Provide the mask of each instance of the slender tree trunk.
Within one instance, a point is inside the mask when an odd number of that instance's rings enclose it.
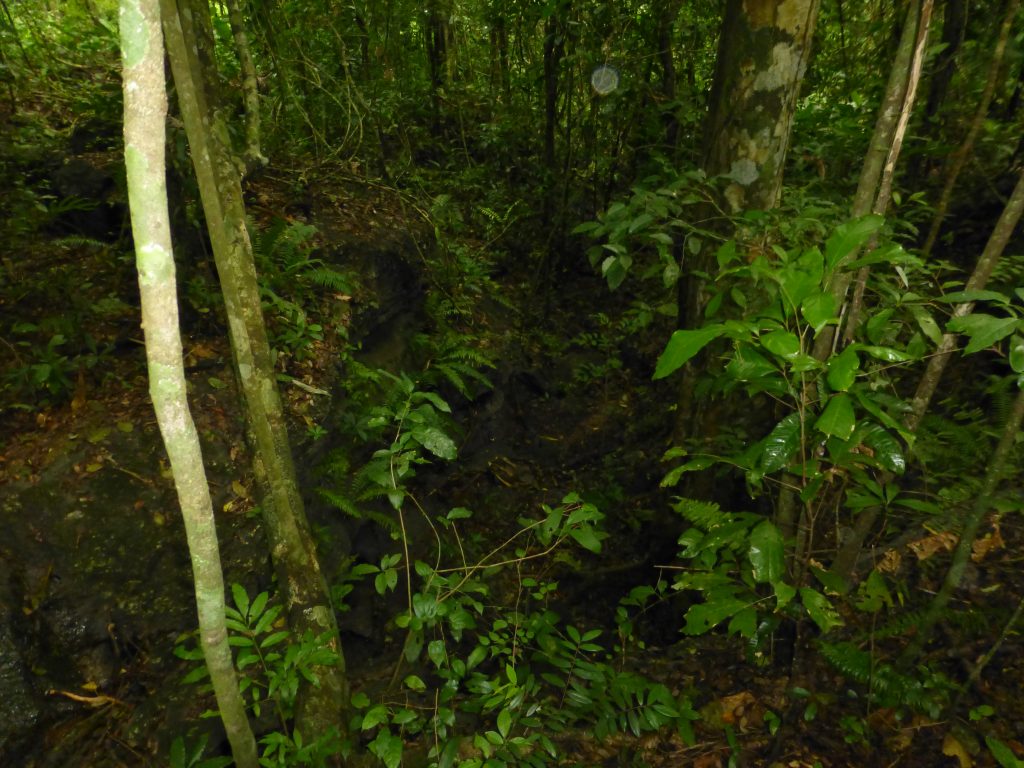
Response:
[[[895,127],[886,160],[883,166],[880,181],[873,208],[874,213],[884,216],[891,200],[896,167],[909,122],[912,114],[925,57],[932,9],[932,0],[924,0],[921,5],[913,51],[901,108]],[[860,322],[866,286],[871,267],[865,266],[857,272],[854,295],[848,306],[843,343],[849,344],[853,339]],[[875,244],[873,239],[868,248],[873,249]]]
[[[975,142],[983,127],[995,91],[1012,25],[1020,6],[1020,0],[1008,0],[1004,17],[996,39],[985,85],[972,121],[964,140],[950,158],[949,166],[939,201],[936,206],[933,220],[922,251],[923,256],[927,258],[931,253],[940,233],[942,224],[947,214],[957,180],[972,152]]]
[[[899,666],[904,669],[913,666],[930,637],[930,633],[948,605],[954,592],[960,585],[981,523],[986,513],[990,512],[993,497],[1004,474],[1007,463],[1024,420],[1024,390],[1020,390],[1002,432],[1001,438],[990,459],[983,483],[973,505],[964,522],[957,546],[954,550],[950,567],[940,588],[923,616],[916,624],[916,635],[900,657]]]
[[[665,127],[665,140],[670,158],[674,156],[678,145],[679,123],[675,113],[675,103],[677,99],[677,76],[674,58],[673,37],[675,22],[680,10],[681,0],[659,0],[654,5],[654,12],[656,20],[655,44],[662,70],[661,95],[666,106],[663,115],[663,120]]]
[[[226,0],[232,32],[235,42],[242,78],[243,101],[245,108],[245,123],[246,145],[242,157],[246,175],[266,166],[268,161],[261,151],[260,102],[257,73],[251,53],[243,14],[240,5],[240,0]]]
[[[236,765],[242,768],[257,768],[257,749],[238,684],[225,621],[224,587],[214,513],[206,479],[198,436],[187,401],[166,188],[165,139],[167,104],[163,49],[158,0],[121,0],[120,23],[123,76],[125,160],[133,235],[136,249],[145,344],[150,380],[150,393],[170,462],[184,522],[193,571],[201,645],[218,706]]]
[[[267,339],[238,173],[227,144],[227,129],[208,100],[204,76],[197,57],[196,31],[191,24],[210,17],[205,0],[176,0],[161,0],[168,50],[223,293],[237,371],[254,448],[254,470],[261,487],[265,527],[278,576],[278,584],[289,613],[290,627],[297,636],[326,634],[332,647],[341,655],[336,623],[297,485],[285,423]],[[303,684],[297,706],[296,726],[307,740],[325,734],[332,728],[345,729],[348,689],[343,660],[339,664],[318,668],[319,686]]]
[[[897,51],[893,63],[872,136],[870,140],[851,207],[851,217],[859,218],[877,209],[878,192],[884,169],[891,157],[899,122],[906,105],[906,97],[922,13],[922,3],[931,4],[931,0],[911,0]],[[853,275],[839,268],[832,279],[832,290],[837,306],[844,306]],[[825,360],[832,351],[836,331],[829,325],[815,338],[814,355],[818,360]]]
[[[983,290],[1024,211],[1024,171],[1022,171],[1012,195],[1004,209],[966,286],[967,291]],[[928,409],[946,367],[956,347],[956,335],[945,334],[935,353],[931,356],[911,402],[911,409],[904,420],[904,425],[909,432],[915,432]],[[881,507],[868,507],[860,512],[855,522],[852,532],[837,552],[832,568],[846,586],[851,586],[857,558],[881,511]],[[965,303],[957,306],[953,313],[955,317],[965,316],[973,310],[973,303]],[[883,487],[894,478],[890,474],[884,474],[879,482]]]

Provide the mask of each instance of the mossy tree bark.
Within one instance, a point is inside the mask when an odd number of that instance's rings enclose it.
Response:
[[[225,622],[224,587],[214,515],[197,433],[187,402],[166,188],[165,157],[166,86],[158,0],[120,0],[120,27],[123,74],[125,159],[133,236],[136,250],[144,334],[152,401],[170,462],[182,512],[194,576],[201,646],[236,765],[242,768],[256,768],[258,764],[256,745],[238,685]]]
[[[345,731],[348,687],[335,618],[300,495],[262,312],[251,242],[247,233],[240,177],[229,148],[227,131],[198,58],[199,39],[210,18],[207,0],[160,0],[168,51],[225,303],[232,348],[254,450],[254,469],[262,494],[263,520],[291,629],[297,636],[326,634],[339,659],[339,664],[318,668],[319,685],[304,684],[297,704],[296,727],[307,740],[327,733],[334,728]]]

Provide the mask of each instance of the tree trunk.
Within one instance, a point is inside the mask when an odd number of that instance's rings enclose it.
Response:
[[[931,121],[938,113],[947,97],[949,86],[956,69],[956,58],[965,38],[967,19],[967,9],[965,0],[946,0],[943,21],[942,42],[944,46],[936,57],[925,110],[926,118]]]
[[[998,32],[989,67],[987,78],[972,121],[964,140],[949,159],[949,166],[930,229],[921,254],[926,258],[931,254],[948,211],[956,183],[972,152],[974,144],[982,129],[995,91],[1012,25],[1020,6],[1020,0],[1008,0],[1002,24]]]
[[[245,108],[245,127],[246,145],[242,155],[246,175],[266,166],[268,161],[261,151],[260,102],[257,73],[250,49],[243,14],[238,0],[226,0],[232,32],[235,42],[242,78],[243,101]]]
[[[166,447],[183,517],[193,571],[201,646],[235,763],[239,768],[257,768],[257,750],[237,681],[225,620],[224,587],[214,513],[205,474],[198,435],[188,408],[167,198],[165,158],[166,85],[158,0],[121,0],[120,24],[123,76],[125,161],[132,227],[136,253],[145,344],[150,380],[150,393],[161,434]]]
[[[341,659],[336,622],[297,485],[284,418],[264,324],[251,244],[246,227],[240,179],[227,143],[227,129],[210,102],[197,55],[197,30],[191,25],[210,21],[206,0],[161,0],[170,60],[223,293],[234,357],[254,449],[254,471],[263,492],[263,517],[283,599],[287,607],[291,629],[297,636],[326,634]],[[345,727],[348,690],[343,659],[337,665],[318,668],[319,686],[304,684],[297,705],[296,726],[307,740]]]
[[[774,208],[778,203],[795,108],[810,49],[819,5],[818,0],[728,0],[725,8],[712,89],[704,131],[703,168],[709,177],[724,177],[724,208],[732,214],[751,209],[762,210]],[[687,265],[678,289],[680,328],[693,329],[699,327],[704,311],[704,274],[710,274],[714,249],[707,243],[692,265]],[[684,369],[676,421],[675,439],[681,440],[699,430],[700,418],[694,418],[693,403],[699,360],[694,360]]]

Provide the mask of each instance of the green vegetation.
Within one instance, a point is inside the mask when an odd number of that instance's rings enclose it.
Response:
[[[9,710],[0,708],[0,763],[94,765],[437,766],[937,764],[1021,766],[1024,508],[1024,282],[1022,145],[1024,40],[1019,0],[860,2],[457,0],[330,3],[319,0],[6,0],[0,9],[0,346],[2,525],[14,529],[0,582],[0,668],[13,670]],[[229,633],[220,668],[205,653],[225,636],[196,628],[192,592],[157,584],[175,627],[144,625],[118,591],[152,576],[130,539],[111,541],[109,562],[82,573],[64,567],[83,536],[104,467],[131,483],[112,516],[145,511],[187,583],[186,537],[173,489],[210,489],[204,553],[191,541],[200,612]],[[148,48],[130,43],[133,22],[160,15],[170,68],[138,93],[169,97],[163,198],[142,195],[120,137],[136,115],[119,82]],[[148,392],[144,348],[165,355],[153,376],[182,364],[206,466],[169,469],[151,416],[171,385]],[[132,223],[140,214],[169,218],[176,273],[141,274],[180,304],[183,350],[153,340],[177,315],[150,307],[143,341]],[[66,453],[67,530],[33,528],[34,486]],[[219,543],[226,583],[201,591]],[[59,625],[108,627],[87,643]],[[53,698],[97,708],[93,714],[57,707]]]

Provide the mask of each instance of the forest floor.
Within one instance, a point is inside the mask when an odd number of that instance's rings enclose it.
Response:
[[[157,754],[207,706],[178,682],[186,667],[172,653],[175,642],[195,624],[182,526],[148,396],[132,256],[110,243],[78,241],[60,228],[26,242],[16,261],[8,252],[0,301],[0,327],[23,331],[6,340],[5,382],[23,381],[18,398],[3,404],[5,427],[0,443],[3,609],[0,654],[5,662],[4,683],[23,731],[9,746],[10,766],[130,766],[163,764]],[[462,435],[458,460],[423,469],[415,487],[421,504],[434,512],[462,505],[478,513],[468,533],[497,544],[515,532],[518,517],[577,491],[607,514],[608,536],[602,556],[547,562],[534,575],[559,582],[551,603],[570,622],[614,634],[614,608],[631,587],[653,582],[672,561],[682,523],[668,512],[669,494],[659,487],[669,435],[671,385],[649,381],[659,348],[620,331],[631,301],[623,290],[595,310],[598,277],[582,269],[558,274],[558,287],[545,285],[525,259],[512,266],[493,264],[490,278],[501,294],[480,296],[464,324],[498,366],[490,374],[494,387],[470,401],[451,393]],[[740,640],[716,634],[694,639],[679,634],[688,596],[679,595],[639,622],[643,642],[625,663],[677,691],[689,691],[700,712],[696,744],[686,745],[677,734],[620,735],[600,742],[584,731],[563,735],[564,765],[713,766],[993,765],[968,729],[951,730],[950,723],[869,707],[843,693],[850,687],[837,672],[814,663],[799,676],[816,706],[791,707],[785,694],[795,681],[782,658],[752,666]],[[194,417],[202,436],[221,532],[227,578],[253,588],[269,587],[251,481],[224,328],[213,315],[186,317],[188,366]],[[250,209],[258,227],[276,217],[309,219],[333,260],[362,251],[387,261],[401,249],[415,278],[401,277],[388,301],[416,304],[434,285],[422,253],[435,247],[415,206],[389,190],[335,174],[315,180],[312,200],[296,203],[290,178],[267,176],[250,189]],[[301,464],[322,453],[312,431],[332,405],[316,391],[337,388],[338,335],[326,334],[303,360],[284,361],[287,374],[305,385],[282,384]],[[332,294],[323,297],[324,316],[351,325],[365,361],[400,368],[410,336],[423,329],[420,313],[382,313],[367,297]],[[997,657],[978,687],[1002,719],[1024,734],[1024,658],[1017,638]],[[355,690],[370,685],[394,666],[401,644],[374,626],[345,627]],[[1010,553],[1022,551],[1017,530],[979,566],[964,601],[1009,601],[1024,593]],[[988,648],[956,649],[949,675],[964,678],[956,658],[976,658]],[[308,493],[314,523],[328,526],[330,513]],[[784,741],[769,733],[771,715],[784,719]],[[839,726],[844,717],[866,724],[863,734]],[[1024,757],[1024,747],[1006,732],[1003,738]],[[380,247],[411,240],[420,247]],[[29,383],[42,394],[31,402]]]

